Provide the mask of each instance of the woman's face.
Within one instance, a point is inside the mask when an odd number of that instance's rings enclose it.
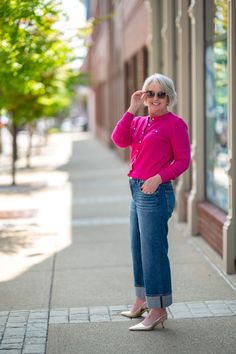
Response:
[[[166,93],[164,95],[164,91],[159,83],[151,83],[146,91],[152,92],[147,95],[146,101],[148,108],[149,114],[151,117],[154,116],[160,116],[166,113],[167,111],[167,107],[169,102],[169,98]],[[155,93],[155,97],[148,97],[153,95],[153,93]],[[159,97],[158,98],[157,93],[159,93]]]

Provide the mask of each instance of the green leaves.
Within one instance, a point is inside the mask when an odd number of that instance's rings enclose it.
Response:
[[[69,97],[72,94],[68,91],[72,88],[68,83],[72,74],[68,66],[73,57],[69,44],[63,40],[58,29],[54,26],[61,14],[55,0],[1,0],[0,5],[0,110],[5,109],[17,125],[23,122],[31,121],[42,116],[54,115],[70,103]]]

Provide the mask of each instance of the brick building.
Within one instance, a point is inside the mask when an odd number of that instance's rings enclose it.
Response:
[[[85,1],[90,16],[100,19],[100,24],[95,26],[91,39],[91,45],[84,66],[91,74],[92,82],[89,97],[89,109],[92,129],[110,148],[115,148],[110,139],[111,132],[117,122],[128,107],[131,94],[135,89],[140,89],[145,77],[157,71],[173,78],[177,89],[178,101],[175,111],[187,121],[190,130],[192,154],[192,164],[190,169],[178,179],[175,185],[177,201],[176,213],[180,221],[186,221],[192,235],[201,235],[223,258],[227,273],[235,273],[236,245],[236,146],[234,137],[236,136],[236,120],[233,120],[233,115],[236,110],[236,77],[236,1],[232,0],[145,0],[89,0]],[[123,158],[127,158],[128,151],[116,150]]]

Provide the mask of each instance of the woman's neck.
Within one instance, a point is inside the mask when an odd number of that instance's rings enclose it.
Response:
[[[149,116],[150,118],[163,116],[164,115],[169,112],[167,109],[166,111],[158,113],[159,114],[155,113],[157,114],[153,113],[149,113]]]

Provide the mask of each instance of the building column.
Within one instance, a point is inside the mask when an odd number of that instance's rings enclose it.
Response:
[[[204,31],[204,23],[203,8],[204,4],[203,0],[192,0],[188,11],[191,21],[191,72],[192,116],[191,128],[192,132],[192,143],[191,147],[192,153],[192,188],[188,200],[188,224],[190,233],[194,235],[198,234],[197,202],[204,199],[204,188],[205,184],[204,177]]]
[[[175,78],[175,70],[174,64],[175,60],[174,39],[174,25],[173,21],[174,17],[174,8],[172,0],[167,0],[163,2],[163,24],[161,29],[162,45],[163,70],[163,74],[173,79]]]
[[[228,104],[228,178],[229,182],[228,197],[229,202],[228,213],[223,229],[223,259],[226,272],[230,274],[235,273],[236,245],[236,141],[235,137],[236,131],[236,123],[235,119],[236,105],[235,95],[236,95],[236,0],[228,0],[228,95],[229,99]]]
[[[185,120],[190,128],[190,120],[191,94],[190,83],[191,85],[190,74],[190,40],[189,42],[190,31],[188,11],[189,0],[178,0],[178,14],[176,20],[176,25],[178,33],[178,65],[177,69],[178,75],[177,85],[178,101],[178,114],[185,119]],[[185,198],[185,192],[190,190],[190,168],[184,174],[179,177],[178,182],[176,188],[176,197],[177,201],[176,210],[178,221],[186,221],[186,214],[187,214]]]
[[[161,17],[160,15],[161,11],[161,7],[160,0],[150,0],[149,2],[150,20],[151,18],[150,29],[150,37],[148,51],[149,55],[148,56],[149,63],[148,64],[149,70],[148,75],[152,75],[153,73],[157,73],[161,71]]]

